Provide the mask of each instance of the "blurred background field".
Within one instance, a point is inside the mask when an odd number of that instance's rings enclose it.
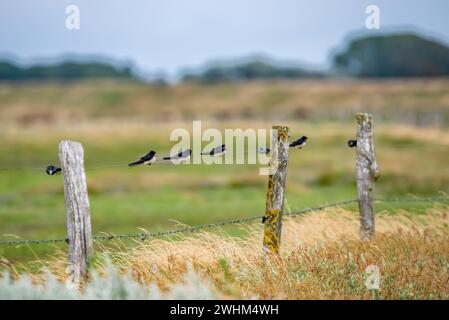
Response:
[[[223,1],[219,3],[202,0],[164,2],[137,0],[130,4],[112,0],[107,4],[83,0],[77,2],[81,16],[81,29],[70,29],[66,23],[68,1],[43,0],[35,3],[20,0],[0,3],[0,239],[65,238],[66,232],[62,176],[47,176],[44,169],[48,165],[58,165],[58,142],[65,138],[83,143],[94,234],[166,230],[181,224],[193,225],[264,214],[267,177],[259,175],[259,165],[155,165],[151,167],[128,168],[127,164],[154,148],[161,155],[168,154],[173,144],[169,139],[171,131],[178,128],[192,129],[192,120],[201,120],[203,128],[269,128],[273,125],[288,125],[294,139],[306,134],[309,144],[303,150],[292,150],[287,181],[286,210],[290,211],[357,197],[354,174],[355,150],[347,147],[347,141],[355,136],[355,114],[360,111],[374,114],[376,150],[381,173],[375,192],[378,197],[444,196],[449,192],[449,48],[448,1],[442,0],[376,1],[381,15],[379,30],[365,25],[372,17],[366,5],[358,0],[336,1]],[[0,246],[0,255],[14,264],[54,256],[56,246],[37,245],[16,247]],[[425,213],[433,203],[378,203],[375,210],[386,215],[403,210],[405,215]],[[247,232],[238,226],[224,229],[231,235],[242,235]],[[357,207],[349,205],[345,208],[356,215]]]
[[[135,81],[99,80],[81,80],[69,82],[46,81],[42,82],[8,83],[0,85],[0,118],[3,126],[9,122],[25,126],[34,124],[53,125],[110,119],[115,120],[143,120],[148,123],[187,121],[198,119],[222,121],[236,120],[247,121],[325,120],[346,121],[356,112],[363,111],[375,113],[377,118],[383,121],[421,126],[449,126],[449,80],[444,78],[430,79],[385,79],[379,80],[338,78],[336,79],[260,80],[245,82],[223,82],[213,85],[204,85],[188,82],[184,82],[175,86],[164,84],[149,84]]]
[[[174,128],[193,129],[189,119],[202,119],[203,128],[268,128],[276,124],[289,125],[293,138],[306,134],[311,142],[302,150],[292,150],[287,181],[287,211],[356,197],[354,174],[355,150],[348,148],[345,142],[355,136],[354,113],[365,110],[366,103],[375,116],[376,151],[382,174],[375,191],[379,197],[426,196],[449,192],[449,131],[444,117],[449,111],[449,80],[417,80],[361,81],[349,80],[342,83],[331,81],[262,81],[243,84],[225,84],[213,86],[185,85],[162,87],[131,82],[109,81],[78,82],[70,85],[29,83],[25,84],[1,85],[0,208],[2,239],[25,238],[65,238],[65,209],[61,176],[46,176],[45,166],[58,163],[58,143],[62,138],[81,141],[85,149],[86,168],[94,234],[102,232],[120,233],[137,232],[140,227],[153,232],[175,227],[178,222],[193,225],[262,214],[264,210],[267,178],[259,175],[259,165],[176,165],[158,164],[151,167],[128,168],[126,164],[152,149],[167,155],[173,144],[168,138]],[[52,253],[54,248],[50,246],[0,247],[0,254],[14,260],[22,261]],[[377,211],[413,208],[414,214],[423,211],[427,204],[377,204]],[[229,228],[229,233],[236,235],[242,234],[241,228]],[[420,105],[432,105],[432,109],[422,109]],[[113,103],[108,97],[122,97]],[[430,116],[435,112],[439,114],[435,119]],[[396,101],[397,109],[392,106],[392,100]]]

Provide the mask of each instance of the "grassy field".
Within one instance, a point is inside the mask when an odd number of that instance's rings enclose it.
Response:
[[[260,224],[241,226],[248,235],[242,238],[230,237],[227,232],[211,233],[203,232],[193,235],[177,237],[173,239],[138,242],[127,250],[99,250],[91,268],[93,275],[91,280],[80,293],[67,289],[55,279],[65,280],[66,254],[62,250],[48,261],[36,265],[46,267],[47,273],[33,273],[30,280],[19,275],[15,266],[7,266],[13,278],[21,278],[21,282],[0,281],[0,298],[65,299],[143,299],[147,298],[194,299],[449,299],[449,286],[448,207],[437,205],[420,215],[405,211],[392,215],[385,212],[377,216],[377,234],[374,242],[359,242],[358,237],[359,221],[353,212],[342,209],[332,209],[299,217],[285,219],[280,257],[264,256],[261,249],[262,228]],[[370,282],[373,266],[377,267],[379,278],[377,290],[369,289],[366,284]],[[123,247],[123,243],[115,241],[115,248]],[[46,287],[37,287],[38,283]]]
[[[157,231],[175,227],[179,223],[192,225],[261,214],[264,210],[267,178],[259,175],[257,165],[158,165],[148,168],[127,168],[127,164],[152,148],[163,154],[169,152],[172,144],[169,140],[170,132],[176,128],[191,129],[193,119],[203,119],[203,128],[268,128],[275,124],[289,125],[293,137],[307,135],[311,141],[304,150],[292,150],[287,181],[287,211],[355,197],[354,167],[355,151],[346,147],[346,141],[355,135],[354,112],[368,109],[376,115],[376,149],[382,176],[376,187],[377,195],[387,197],[415,195],[422,196],[449,193],[449,131],[446,120],[449,112],[449,80],[377,83],[373,81],[360,82],[299,82],[253,83],[241,85],[154,87],[131,83],[103,82],[99,83],[0,85],[0,239],[65,237],[65,210],[61,176],[47,176],[43,169],[49,164],[58,164],[57,146],[60,139],[73,139],[82,142],[85,149],[86,168],[94,234],[109,233],[138,232],[140,228]],[[13,263],[51,257],[57,248],[47,246],[0,247],[0,254]],[[425,212],[430,204],[379,204],[376,210],[392,212],[408,208],[413,214]],[[241,235],[246,232],[240,228],[225,229],[230,235]]]
[[[254,120],[271,122],[275,120],[329,120],[346,121],[357,111],[370,111],[384,121],[417,125],[449,125],[449,79],[431,80],[336,80],[273,81],[226,84],[203,86],[188,84],[173,86],[151,86],[144,84],[129,82],[97,81],[72,83],[0,84],[0,123],[10,122],[26,125],[41,123],[49,125],[71,123],[77,123],[88,120],[115,119],[138,119],[150,123],[181,121],[196,119],[235,120]]]
[[[225,235],[217,235],[206,233],[183,239],[176,243],[165,241],[143,243],[132,250],[115,256],[115,262],[124,270],[131,271],[134,277],[143,284],[156,283],[163,288],[182,279],[186,266],[190,262],[211,285],[219,298],[262,299],[432,299],[449,299],[449,289],[447,285],[449,279],[448,214],[447,207],[429,210],[422,216],[397,214],[392,216],[380,215],[377,222],[377,240],[371,243],[363,243],[358,240],[358,220],[354,213],[339,209],[286,220],[284,225],[281,257],[267,260],[260,249],[262,230],[260,225],[251,227],[247,239],[232,239]],[[380,290],[367,290],[365,283],[367,278],[366,267],[376,265],[380,271]],[[53,265],[55,274],[60,274],[60,262]]]

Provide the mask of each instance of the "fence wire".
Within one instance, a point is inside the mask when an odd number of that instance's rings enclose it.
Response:
[[[48,165],[60,166],[59,160],[57,161],[50,161],[46,164],[40,164],[36,166],[26,166],[28,165],[20,166],[4,167],[0,167],[0,171],[34,171],[39,172],[45,174],[45,171]],[[109,169],[116,168],[131,170],[135,170],[138,168],[130,168],[126,162],[120,163],[105,164],[91,163],[89,161],[85,163],[84,168],[85,172]],[[244,157],[250,153],[255,153],[256,155],[260,153],[258,149],[250,149],[242,152],[232,152],[233,156],[239,157],[242,156]],[[176,166],[179,165],[171,160],[163,160],[162,156],[155,161],[155,164],[160,165],[174,165]],[[212,157],[209,155],[202,155],[202,157]],[[166,153],[166,157],[170,157],[170,153]],[[144,168],[149,166],[142,165],[140,168]],[[189,162],[186,163],[189,164]]]
[[[147,232],[120,234],[108,234],[93,236],[93,240],[102,241],[108,241],[118,239],[137,239],[144,240],[153,238],[198,232],[202,230],[221,227],[229,225],[241,224],[258,220],[262,220],[263,216],[252,216],[248,217],[234,219],[213,223],[194,226],[188,226],[166,231],[156,232]],[[0,245],[6,246],[34,245],[43,244],[70,243],[67,238],[61,238],[57,239],[29,239],[7,240],[0,240]],[[304,215],[308,213],[322,211],[331,208],[339,207],[350,204],[357,203],[358,199],[350,199],[314,207],[305,208],[298,211],[288,212],[283,213],[286,216],[297,216]],[[405,203],[410,202],[414,203],[421,202],[440,202],[449,201],[449,197],[430,197],[428,198],[379,198],[373,199],[377,202]]]

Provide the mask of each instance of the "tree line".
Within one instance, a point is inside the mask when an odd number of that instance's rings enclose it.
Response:
[[[242,62],[220,63],[211,64],[200,69],[181,72],[181,78],[182,82],[194,82],[204,84],[210,84],[224,82],[239,82],[263,79],[286,79],[319,78],[338,76],[345,76],[361,78],[432,77],[449,76],[449,47],[443,43],[414,34],[403,34],[364,36],[350,40],[343,49],[333,54],[331,61],[331,67],[326,71],[313,70],[284,63],[278,63],[266,58],[252,58]],[[39,65],[23,67],[9,61],[0,61],[0,81],[49,80],[67,80],[97,78],[117,78],[140,79],[129,67],[119,67],[103,62],[74,62],[68,61],[57,64]],[[164,82],[165,79],[159,79],[154,82]]]

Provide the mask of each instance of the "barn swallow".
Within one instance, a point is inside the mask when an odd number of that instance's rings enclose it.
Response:
[[[297,139],[297,140],[292,142],[290,145],[291,148],[296,148],[300,149],[306,145],[306,142],[308,138],[305,136],[300,137],[302,138]]]
[[[46,173],[49,175],[54,175],[62,171],[61,168],[51,165],[48,165],[46,169]]]
[[[138,161],[134,162],[128,164],[128,166],[134,166],[142,164],[146,165],[150,165],[154,163],[155,163],[156,159],[157,159],[155,151],[152,150],[145,155],[141,157]]]
[[[192,151],[190,150],[192,149],[186,149],[188,150],[181,151],[177,154],[172,156],[164,157],[163,160],[170,160],[175,163],[180,163],[188,161],[190,159]]]
[[[270,153],[271,149],[267,147],[259,147],[258,151],[259,153],[268,155]]]
[[[201,155],[209,155],[211,156],[216,155],[220,155],[225,154],[226,150],[226,147],[224,143],[223,145],[216,147],[210,151],[206,153],[201,153]]]
[[[347,143],[350,148],[356,147],[357,145],[357,140],[349,140]]]

